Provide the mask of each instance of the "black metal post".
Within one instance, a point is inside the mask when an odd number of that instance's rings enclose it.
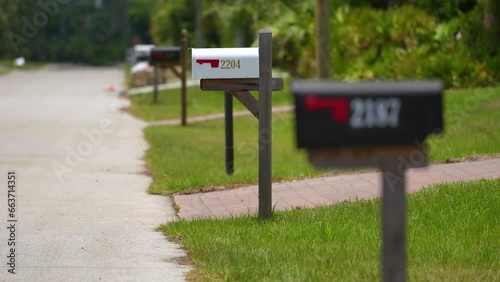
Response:
[[[272,215],[272,98],[272,33],[268,30],[263,30],[259,32],[259,118],[259,178],[258,182],[259,204],[259,218],[264,219],[269,219]]]
[[[383,186],[382,209],[382,264],[382,276],[384,282],[395,281],[400,282],[406,280],[406,228],[406,206],[405,183],[405,173],[404,169],[398,170],[399,161],[395,160],[386,164],[382,168]]]
[[[234,146],[233,123],[233,96],[231,92],[225,91],[225,131],[226,153],[226,171],[227,175],[232,175],[234,172]]]
[[[158,64],[155,64],[154,67],[154,73],[153,90],[153,103],[157,103],[158,99]]]
[[[181,65],[182,69],[181,74],[181,84],[182,82],[181,91],[181,125],[184,126],[187,124],[187,100],[186,77],[187,63],[186,65],[187,60],[186,56],[187,48],[187,31],[186,29],[182,29],[181,34]]]

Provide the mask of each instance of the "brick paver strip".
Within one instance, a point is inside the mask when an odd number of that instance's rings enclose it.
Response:
[[[379,172],[367,172],[369,173],[354,174],[325,177],[273,184],[273,205],[275,210],[288,210],[299,207],[311,207],[328,205],[348,200],[367,199],[381,196],[381,181]],[[179,208],[178,217],[185,219],[208,218],[218,218],[250,214],[256,214],[258,209],[258,189],[256,185],[242,188],[185,195],[175,195],[174,199]],[[411,169],[407,171],[406,186],[408,192],[415,192],[433,184],[475,180],[484,178],[489,179],[500,177],[500,159],[490,159],[481,161],[433,165],[427,168],[419,169]]]

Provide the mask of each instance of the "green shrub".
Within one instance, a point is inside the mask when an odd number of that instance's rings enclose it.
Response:
[[[482,26],[483,6],[477,4],[473,10],[463,14],[458,8],[457,16],[447,21],[442,21],[433,15],[414,5],[395,6],[385,10],[378,10],[366,6],[354,7],[345,5],[336,8],[331,17],[332,70],[334,79],[345,80],[378,79],[393,79],[415,80],[439,78],[449,87],[467,87],[486,86],[500,80],[500,56],[492,35]],[[287,67],[293,76],[310,77],[314,74],[314,44],[306,44],[314,40],[314,26],[310,27],[303,23],[292,25],[283,32],[277,32],[275,42],[287,43],[277,52],[278,64]],[[290,36],[291,31],[294,36]]]

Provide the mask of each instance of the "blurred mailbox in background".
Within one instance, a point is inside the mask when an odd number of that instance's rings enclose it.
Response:
[[[172,46],[174,47],[156,47],[151,49],[150,62],[151,65],[158,64],[180,64],[181,56],[181,52],[180,47],[176,46]]]
[[[408,145],[423,141],[429,134],[441,132],[443,127],[442,110],[442,98],[443,84],[438,81],[414,82],[368,82],[352,83],[317,81],[293,81],[290,87],[295,99],[296,111],[297,143],[299,148],[328,148],[377,145]]]
[[[134,63],[144,61],[149,61],[151,52],[151,49],[154,48],[154,45],[135,45],[133,50],[134,50],[133,54],[132,63]]]
[[[259,78],[259,48],[194,48],[192,51],[192,77],[196,79],[220,79],[243,78]]]

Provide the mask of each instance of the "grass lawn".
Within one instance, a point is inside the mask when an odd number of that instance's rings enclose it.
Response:
[[[151,193],[169,193],[178,191],[208,187],[229,186],[236,184],[250,184],[256,182],[258,173],[258,122],[252,115],[235,119],[234,126],[235,132],[235,170],[233,176],[225,176],[225,158],[224,125],[223,120],[215,120],[199,123],[194,123],[185,128],[178,126],[168,127],[164,126],[150,127],[146,128],[146,137],[151,146],[146,156],[147,160],[150,165],[154,180],[150,188]],[[288,180],[315,174],[319,174],[307,162],[305,153],[295,150],[290,113],[274,114],[273,125],[273,174],[274,180]]]
[[[133,114],[146,121],[151,121],[171,119],[180,119],[180,89],[172,89],[159,92],[158,103],[152,104],[152,94],[150,93],[135,95],[131,96],[132,103],[130,109]],[[224,93],[216,91],[201,91],[198,85],[187,88],[187,111],[188,117],[192,117],[197,116],[224,112]],[[273,92],[273,105],[280,105],[291,104],[292,100],[291,96],[288,91],[288,80],[285,78],[285,90]],[[238,100],[234,99],[234,111],[239,111],[246,110]],[[257,97],[258,97],[258,92],[250,92]]]
[[[179,126],[161,126],[145,128],[146,137],[151,146],[146,157],[151,169],[153,181],[149,192],[164,194],[185,190],[253,183],[257,182],[258,157],[257,142],[258,122],[253,116],[234,118],[235,138],[235,172],[233,176],[226,176],[224,165],[225,160],[224,129],[224,120],[216,120],[200,123],[193,123],[184,128]],[[443,160],[478,154],[500,153],[500,94],[500,88],[488,88],[476,90],[455,90],[447,91],[445,97],[445,135],[429,138],[430,151],[431,160]],[[294,125],[291,113],[274,114],[273,127],[273,180],[291,180],[325,173],[325,171],[314,170],[308,163],[305,153],[296,149],[294,135]],[[199,95],[212,95],[216,96],[220,94],[207,92]]]
[[[194,281],[378,281],[380,262],[380,200],[353,202],[318,208],[275,213],[274,218],[268,221],[260,221],[253,216],[219,220],[203,220],[174,222],[160,227],[168,236],[179,239],[188,250],[190,259],[196,268],[190,275]],[[500,206],[498,202],[500,198],[500,179],[445,185],[429,188],[410,196],[408,202],[408,264],[410,281],[497,281],[500,276]]]
[[[432,160],[444,160],[450,158],[458,158],[478,154],[483,154],[500,153],[500,87],[492,88],[453,90],[447,91],[445,95],[445,134],[432,137],[428,143],[430,146]]]

